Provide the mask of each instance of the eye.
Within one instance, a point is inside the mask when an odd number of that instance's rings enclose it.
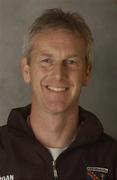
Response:
[[[53,61],[51,59],[47,58],[45,59],[43,59],[39,62],[44,63],[51,63]]]
[[[79,68],[80,67],[80,63],[79,59],[73,58],[69,59],[66,59],[64,63],[65,66],[69,68],[74,70]]]
[[[67,64],[77,64],[77,62],[76,61],[72,59],[68,59],[67,62]]]
[[[39,64],[40,62],[41,67],[49,68],[50,67],[53,65],[53,60],[50,58],[42,58],[44,59],[40,59]]]
[[[77,60],[73,59],[68,59],[66,60],[65,61],[65,65],[72,67],[73,66],[77,66],[78,63]]]
[[[51,67],[49,66],[53,65],[54,61],[53,63],[53,59],[49,58],[44,58],[40,60],[40,65],[46,67]]]

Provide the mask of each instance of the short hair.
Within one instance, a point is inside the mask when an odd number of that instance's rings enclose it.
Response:
[[[85,40],[87,52],[86,53],[86,62],[87,64],[91,64],[93,59],[93,39],[92,34],[90,29],[83,18],[81,17],[79,13],[64,12],[63,10],[58,8],[53,8],[55,9],[47,9],[42,15],[38,17],[30,27],[24,39],[23,52],[23,56],[27,58],[28,62],[30,62],[31,57],[31,53],[33,49],[33,40],[35,36],[44,30],[49,29],[67,29],[73,32],[74,33],[79,33],[84,40]]]

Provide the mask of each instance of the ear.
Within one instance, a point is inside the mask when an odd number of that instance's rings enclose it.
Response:
[[[28,62],[26,58],[23,58],[21,61],[21,67],[22,73],[24,80],[26,83],[30,83],[30,64],[29,66]]]
[[[85,74],[83,86],[87,86],[91,78],[92,70],[92,64],[88,64],[86,68],[86,73]]]

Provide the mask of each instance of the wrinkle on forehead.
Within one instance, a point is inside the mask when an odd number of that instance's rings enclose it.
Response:
[[[48,56],[49,56],[53,55],[50,53],[54,53],[59,55],[61,52],[61,55],[68,54],[68,56],[75,56],[79,54],[85,53],[86,50],[85,43],[84,39],[78,33],[73,34],[73,32],[69,30],[61,29],[55,31],[51,29],[52,30],[46,30],[41,32],[37,35],[35,36],[33,46],[33,53],[43,54],[48,54]]]

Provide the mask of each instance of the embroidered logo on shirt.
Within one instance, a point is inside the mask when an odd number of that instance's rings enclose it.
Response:
[[[97,167],[87,167],[87,180],[104,180],[105,179],[105,175],[108,173],[108,169],[107,168]]]
[[[0,176],[0,180],[14,180],[14,175],[7,175],[5,176]]]

